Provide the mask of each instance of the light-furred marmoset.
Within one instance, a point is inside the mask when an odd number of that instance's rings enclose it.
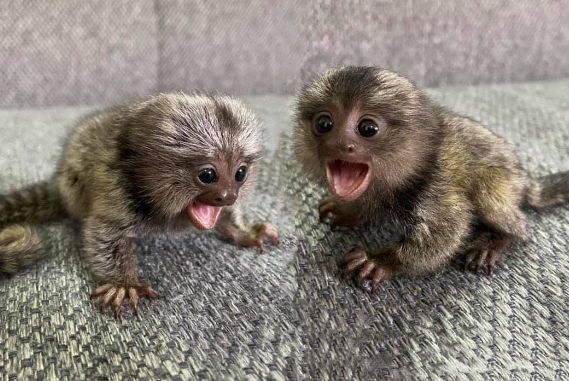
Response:
[[[81,227],[84,260],[99,286],[92,294],[92,298],[101,297],[101,311],[113,307],[115,316],[119,315],[123,301],[129,301],[133,313],[137,313],[137,300],[142,295],[157,299],[157,293],[148,285],[143,284],[138,277],[134,241],[140,234],[182,231],[193,226],[202,230],[215,228],[237,246],[262,248],[264,238],[278,244],[278,232],[268,222],[246,226],[241,219],[244,198],[253,188],[263,147],[260,127],[253,114],[238,100],[225,96],[192,96],[178,93],[159,95],[144,101],[127,104],[96,113],[81,120],[68,139],[54,177],[50,180],[0,197],[0,271],[10,273],[36,260],[42,252],[40,239],[30,224],[55,220],[69,216],[78,221]]]
[[[356,247],[343,258],[344,276],[356,274],[360,281],[370,278],[372,292],[382,280],[397,274],[420,274],[438,269],[460,252],[466,253],[466,268],[475,271],[484,268],[490,273],[504,249],[513,242],[526,240],[527,231],[524,207],[542,209],[569,201],[569,171],[534,180],[525,172],[510,146],[503,140],[473,120],[458,115],[435,104],[409,80],[391,71],[373,67],[344,67],[331,70],[317,80],[302,87],[296,102],[294,140],[296,156],[306,172],[330,188],[332,196],[320,202],[319,213],[322,220],[330,217],[333,226],[353,226],[372,219],[390,221],[402,234],[402,239],[385,247],[368,249]]]

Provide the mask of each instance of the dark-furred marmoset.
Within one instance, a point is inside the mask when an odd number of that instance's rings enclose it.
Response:
[[[206,96],[175,93],[159,95],[140,102],[134,102],[89,115],[80,121],[67,140],[58,167],[52,179],[0,197],[0,271],[10,273],[36,260],[42,253],[41,242],[31,224],[70,217],[80,223],[84,260],[99,286],[91,296],[100,298],[103,313],[111,305],[117,317],[125,300],[129,302],[133,313],[137,313],[137,301],[140,296],[157,297],[157,293],[148,285],[142,283],[138,276],[134,240],[141,234],[180,231],[193,227],[203,230],[216,229],[237,246],[262,248],[264,238],[278,244],[278,232],[268,223],[244,224],[241,218],[247,196],[254,188],[263,147],[260,127],[253,113],[238,100],[225,96]]]
[[[296,101],[294,141],[296,157],[306,172],[329,187],[332,195],[319,204],[320,219],[330,218],[333,226],[353,226],[372,219],[379,219],[390,222],[402,233],[402,239],[384,247],[374,248],[356,247],[343,258],[344,276],[357,275],[360,281],[370,278],[372,291],[380,282],[397,274],[419,274],[437,270],[460,252],[466,253],[466,267],[476,272],[483,267],[490,274],[505,247],[512,243],[526,240],[527,231],[525,208],[543,209],[569,201],[569,171],[534,180],[526,173],[512,149],[505,141],[475,121],[457,114],[435,104],[409,80],[392,71],[373,67],[344,67],[328,71],[325,75],[302,87]]]

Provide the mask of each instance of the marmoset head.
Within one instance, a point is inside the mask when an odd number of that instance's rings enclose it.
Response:
[[[143,103],[135,112],[136,117],[128,121],[128,128],[120,140],[121,166],[130,184],[129,189],[138,210],[148,216],[169,220],[189,217],[193,224],[200,229],[210,229],[214,227],[222,208],[234,204],[245,188],[251,187],[254,180],[257,162],[263,149],[260,127],[253,114],[240,102],[227,96],[192,96],[181,94],[163,94]]]
[[[294,140],[296,156],[308,173],[321,180],[326,180],[334,196],[341,201],[348,202],[357,199],[369,189],[400,187],[415,170],[429,150],[436,124],[429,100],[407,79],[391,71],[372,67],[344,67],[328,71],[323,77],[302,87],[296,103]]]

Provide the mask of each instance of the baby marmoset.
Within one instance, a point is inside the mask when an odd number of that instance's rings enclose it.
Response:
[[[374,218],[390,221],[404,234],[401,240],[385,247],[372,249],[354,248],[343,260],[345,277],[356,273],[360,280],[371,279],[372,291],[383,280],[400,273],[417,274],[438,269],[460,251],[467,252],[466,267],[475,271],[484,266],[490,273],[502,252],[510,243],[526,239],[526,216],[521,208],[528,207],[540,209],[569,201],[569,171],[535,181],[528,176],[508,144],[475,121],[458,115],[434,104],[409,80],[391,71],[372,67],[344,67],[330,70],[327,74],[302,88],[298,97],[295,113],[295,153],[305,171],[323,183],[327,183],[333,195],[320,203],[319,210],[321,220],[331,216],[331,225],[344,226],[356,225]]]
[[[116,316],[120,313],[122,302],[128,300],[135,314],[139,296],[157,297],[157,293],[138,279],[134,240],[141,234],[184,230],[193,226],[203,230],[215,228],[236,245],[262,248],[263,239],[267,238],[276,244],[278,240],[277,230],[267,222],[246,226],[241,219],[244,197],[253,189],[262,149],[261,130],[253,114],[240,101],[224,96],[191,96],[179,93],[160,95],[141,102],[135,102],[91,115],[80,121],[68,140],[56,173],[52,180],[0,197],[0,235],[0,271],[12,273],[22,266],[33,262],[41,253],[41,243],[29,223],[48,221],[69,216],[80,222],[85,263],[99,284],[92,297],[102,297],[101,310],[105,310],[112,305]]]

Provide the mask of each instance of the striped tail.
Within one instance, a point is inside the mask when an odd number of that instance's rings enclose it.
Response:
[[[563,204],[569,202],[569,171],[566,171],[546,176],[532,182],[528,188],[527,199],[527,204],[533,208],[539,210]]]
[[[60,219],[66,215],[57,187],[54,183],[45,182],[33,185],[6,195],[0,195],[0,272],[15,273],[18,269],[33,263],[43,255],[43,248],[38,233],[33,229],[31,224],[43,223]]]

